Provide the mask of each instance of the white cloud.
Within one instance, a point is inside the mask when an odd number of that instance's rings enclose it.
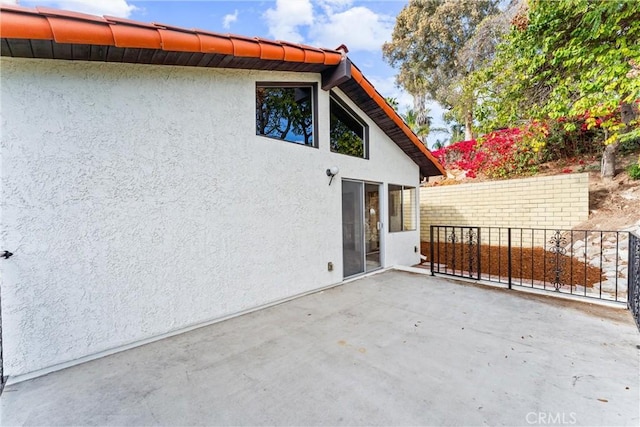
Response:
[[[328,48],[336,48],[343,43],[352,51],[379,51],[383,43],[390,39],[395,21],[393,17],[377,13],[366,7],[361,6],[351,7],[353,0],[276,0],[275,7],[267,9],[263,15],[269,29],[269,35],[277,39],[285,40],[293,42],[308,42],[313,45]]]
[[[304,38],[299,31],[299,27],[306,25],[312,25],[314,20],[313,13],[313,8],[310,0],[276,0],[276,8],[269,8],[263,15],[267,22],[270,35],[277,39],[293,42],[303,42]]]
[[[18,4],[18,0],[0,0],[0,3],[3,4],[7,4],[14,5]]]
[[[324,4],[337,8],[342,8],[350,6],[353,2],[353,0],[318,0],[320,4]]]
[[[342,10],[350,6],[353,2],[353,0],[316,0],[316,2],[325,12],[327,14],[333,13],[337,11]]]
[[[236,9],[233,14],[228,14],[224,16],[223,21],[223,26],[225,29],[229,29],[232,23],[234,23],[237,21],[239,13],[237,9]]]
[[[129,17],[132,12],[137,9],[135,6],[131,5],[125,0],[69,0],[49,1],[45,0],[36,2],[40,5],[44,5],[61,9],[69,10],[96,15],[110,15],[120,17]]]
[[[395,98],[398,102],[398,108],[399,112],[403,113],[407,110],[413,107],[413,97],[402,89],[396,86],[394,76],[383,77],[367,75],[367,79],[373,84],[376,89],[383,97],[388,98],[386,97]]]
[[[378,14],[365,7],[357,6],[338,13],[329,12],[318,19],[310,29],[309,36],[313,41],[311,44],[329,48],[335,48],[343,43],[352,51],[360,50],[369,51],[379,51],[385,41],[390,40],[394,25],[394,17]]]

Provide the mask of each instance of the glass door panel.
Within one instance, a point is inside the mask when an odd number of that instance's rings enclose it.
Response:
[[[343,244],[343,275],[346,277],[365,272],[365,268],[364,259],[365,259],[363,201],[363,183],[350,181],[342,181],[342,222]]]
[[[377,269],[381,267],[380,249],[380,233],[381,229],[380,214],[380,184],[365,183],[365,207],[364,211],[365,225],[365,251],[366,256],[365,271],[369,271]]]

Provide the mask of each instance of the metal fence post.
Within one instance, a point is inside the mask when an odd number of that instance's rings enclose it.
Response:
[[[628,232],[628,257],[627,262],[628,260],[627,266],[628,270],[627,279],[627,309],[632,310],[632,299],[633,297],[632,293],[633,287],[633,275],[632,270],[634,266],[633,263],[633,239],[632,232]]]
[[[431,276],[434,276],[434,227],[432,224],[430,227],[430,266]]]
[[[481,241],[481,227],[477,227],[477,266],[478,280],[481,280]]]
[[[508,265],[508,289],[512,289],[512,229],[508,227],[508,251],[507,255]]]
[[[627,307],[631,312],[638,328],[640,331],[640,238],[632,232],[630,232],[628,242],[629,242],[628,249],[628,272]]]

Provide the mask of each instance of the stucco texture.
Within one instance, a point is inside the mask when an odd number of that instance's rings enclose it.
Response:
[[[5,375],[21,375],[260,306],[342,281],[341,177],[384,183],[383,218],[387,218],[386,191],[387,183],[418,186],[418,167],[370,121],[370,160],[329,152],[329,93],[318,89],[319,149],[255,136],[255,85],[257,81],[290,81],[321,82],[317,74],[269,72],[2,58],[2,215],[1,248],[16,254],[0,265]],[[383,266],[418,263],[419,223],[416,232],[382,233]],[[325,169],[335,164],[341,171],[330,187]],[[326,262],[333,262],[336,268],[330,272]]]

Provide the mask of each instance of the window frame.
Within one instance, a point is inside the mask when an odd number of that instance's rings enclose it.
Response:
[[[363,156],[361,157],[335,151],[331,149],[331,136],[329,135],[329,148],[331,153],[349,156],[350,157],[368,160],[370,159],[369,146],[369,127],[365,120],[362,119],[352,108],[348,106],[346,102],[341,99],[335,91],[331,91],[329,95],[330,100],[329,105],[329,113],[328,115],[330,123],[331,115],[331,102],[332,100],[348,114],[358,123],[363,126]],[[329,123],[329,133],[331,132],[331,124]]]
[[[284,142],[290,144],[318,149],[319,148],[318,127],[318,86],[317,82],[310,82],[298,81],[294,82],[264,81],[256,81],[254,96],[254,117],[257,110],[257,92],[259,88],[311,88],[311,98],[312,106],[311,110],[312,116],[312,124],[313,140],[311,145],[298,143],[297,142],[258,133],[257,128],[257,123],[255,123],[256,128],[255,131],[257,136]]]
[[[418,230],[417,219],[418,219],[417,212],[417,207],[418,191],[416,186],[402,185],[389,183],[387,186],[388,208],[388,229],[389,233],[411,232]],[[405,228],[404,192],[406,190],[414,190],[414,200],[411,207],[414,218],[414,228],[411,229]],[[400,191],[400,199],[399,203],[400,215],[400,230],[392,230],[392,213],[396,210],[393,204],[391,194],[392,188],[390,187],[397,187],[392,190],[395,191]]]

